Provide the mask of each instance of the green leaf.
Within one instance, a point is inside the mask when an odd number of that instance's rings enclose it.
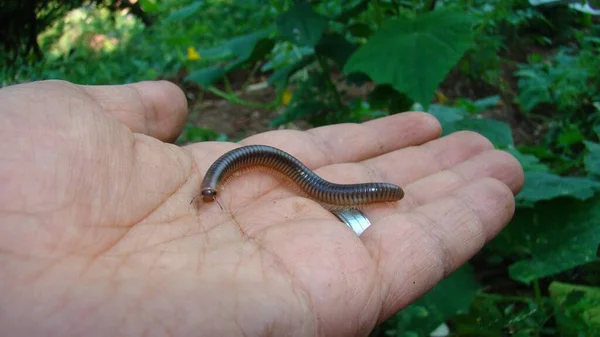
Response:
[[[295,5],[287,11],[279,15],[276,20],[277,26],[282,36],[299,46],[309,46],[313,47],[317,45],[329,23],[329,19],[313,11],[311,4],[306,2]]]
[[[595,125],[593,128],[593,129],[597,136],[598,137],[600,138],[600,125]]]
[[[378,85],[375,89],[370,92],[368,96],[368,101],[371,106],[370,109],[385,109],[391,113],[397,113],[409,110],[413,103],[412,100],[405,95],[397,91],[389,85]]]
[[[238,36],[215,47],[207,49],[202,49],[197,52],[204,58],[202,59],[213,61],[221,61],[226,59],[237,58],[234,62],[242,62],[262,57],[272,49],[275,41],[269,37],[272,31],[271,29],[264,29],[253,33]]]
[[[525,183],[523,188],[520,193],[516,196],[516,201],[523,206],[530,206],[539,201],[548,200],[560,197],[568,197],[580,200],[585,200],[591,198],[600,188],[600,183],[591,179],[580,177],[565,177],[545,172],[525,172]]]
[[[223,67],[219,66],[214,66],[197,70],[189,74],[186,79],[197,83],[206,87],[215,83],[229,72],[239,68],[247,63],[252,63],[258,61],[271,51],[274,45],[274,40],[268,37],[271,31],[270,29],[265,29],[253,33],[237,37],[224,43],[222,46],[199,52],[201,56],[209,55],[214,59],[228,58],[238,56],[235,60]]]
[[[344,68],[344,72],[364,72],[372,78],[377,84],[390,84],[396,89],[427,108],[439,84],[456,64],[471,45],[471,21],[469,16],[463,12],[445,9],[421,14],[413,19],[400,19],[388,21],[348,61]]]
[[[497,106],[500,100],[500,96],[494,95],[496,96],[491,96],[474,101],[464,98],[458,98],[455,105],[467,111],[471,114],[477,114],[487,109]]]
[[[419,336],[426,336],[442,323],[448,320],[448,318],[467,312],[476,294],[480,287],[475,279],[472,269],[469,265],[465,265],[459,269],[448,277],[440,282],[431,290],[425,295],[397,314],[386,323],[386,335],[401,336],[406,336],[410,335]]]
[[[541,163],[538,157],[534,155],[521,153],[517,150],[513,148],[504,149],[511,154],[519,161],[525,172],[550,172],[550,169],[545,164]]]
[[[525,209],[518,209],[513,219],[506,229],[490,244],[491,248],[513,258],[517,255],[528,257],[515,263],[509,267],[509,273],[512,278],[521,282],[528,283],[536,279],[556,274],[599,259],[596,255],[597,246],[600,241],[600,196],[585,201],[563,198],[536,204],[535,208]]]
[[[586,169],[591,174],[600,176],[600,144],[588,141],[584,142],[588,151],[584,158],[584,161]]]
[[[519,146],[519,150],[521,153],[534,155],[535,156],[541,159],[554,160],[558,160],[559,156],[551,151],[548,147],[540,146]]]
[[[203,60],[210,61],[219,61],[228,59],[234,56],[233,51],[224,44],[213,48],[205,49],[201,49],[197,51],[201,56]]]
[[[219,81],[226,73],[225,68],[218,66],[213,66],[211,67],[203,68],[192,72],[184,79],[187,81],[191,81],[196,83],[204,87],[208,87]]]
[[[443,131],[444,130],[452,124],[463,119],[469,115],[466,112],[459,108],[452,107],[441,105],[436,104],[432,104],[429,108],[428,112],[438,119],[438,120],[442,126]]]
[[[167,43],[171,46],[175,48],[177,48],[186,47],[194,44],[194,42],[190,37],[186,36],[172,36],[168,37],[165,37],[164,40]]]
[[[354,17],[357,16],[363,12],[368,9],[369,0],[362,0],[357,4],[353,7],[341,13],[335,20],[339,22],[345,23],[347,22]]]
[[[241,56],[231,63],[227,65],[226,70],[228,72],[239,68],[245,64],[252,64],[259,61],[263,58],[273,49],[274,45],[274,40],[270,39],[258,39],[252,47],[248,49],[241,53]]]
[[[178,144],[198,142],[205,141],[212,141],[216,140],[219,141],[223,141],[227,140],[227,136],[224,134],[220,134],[211,129],[201,128],[196,126],[192,124],[186,124],[183,131],[177,141]]]
[[[356,23],[351,25],[347,28],[350,34],[356,37],[359,37],[366,38],[372,35],[373,33],[372,29],[366,24],[364,23]]]
[[[576,125],[570,125],[562,129],[560,134],[558,138],[558,144],[564,146],[570,146],[581,143],[585,138],[584,136]]]
[[[500,103],[501,99],[499,95],[492,95],[494,96],[485,97],[477,100],[472,103],[479,109],[478,112],[485,109],[489,109],[495,107]]]
[[[314,50],[318,53],[326,56],[333,60],[338,66],[343,67],[346,62],[351,55],[355,52],[358,47],[354,44],[347,41],[345,37],[338,33],[324,34],[322,38]]]
[[[578,335],[593,336],[600,336],[600,287],[595,287],[569,284],[560,282],[553,282],[549,287],[550,297],[554,303],[555,315],[559,327],[564,336],[574,336]]]
[[[539,105],[545,103],[552,103],[553,101],[551,94],[550,87],[552,83],[551,80],[547,74],[540,70],[536,69],[524,68],[515,72],[515,76],[519,77],[518,83],[519,93],[518,102],[524,110],[525,112],[529,112]]]
[[[154,0],[140,0],[140,5],[145,12],[147,13],[154,14],[159,12],[161,8],[161,6]]]
[[[272,32],[272,28],[269,28],[261,30],[249,34],[238,36],[224,43],[224,48],[230,50],[232,54],[241,58],[247,59],[251,57],[255,50],[258,43],[265,40],[272,40],[268,38]]]
[[[173,12],[165,19],[168,21],[180,21],[184,20],[193,15],[195,15],[202,5],[203,1],[197,1],[193,3],[180,9]]]
[[[540,306],[532,295],[531,298],[524,296],[517,299],[509,294],[504,295],[500,293],[488,294],[483,293],[476,297],[471,306],[468,314],[452,318],[453,327],[452,332],[449,336],[470,336],[474,337],[481,336],[504,336],[502,332],[510,331],[515,332],[507,334],[516,337],[528,337],[531,335],[523,332],[528,331],[536,331],[548,321],[548,315],[544,310],[540,310]]]
[[[514,145],[511,128],[507,123],[491,119],[475,117],[469,117],[452,123],[447,124],[443,133],[446,135],[457,131],[468,130],[476,132],[481,134],[490,140],[498,149]]]
[[[269,77],[268,81],[269,85],[275,85],[279,89],[286,87],[289,79],[293,74],[302,69],[311,63],[315,60],[315,54],[309,55],[294,63],[281,68],[276,71]]]
[[[281,68],[285,66],[293,64],[299,61],[305,57],[314,54],[314,48],[310,47],[295,47],[291,48],[286,48],[282,50],[278,51],[261,67],[261,71],[265,72],[276,69]]]

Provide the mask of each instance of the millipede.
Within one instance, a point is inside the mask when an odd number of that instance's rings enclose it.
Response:
[[[267,145],[250,145],[237,148],[222,155],[208,168],[201,185],[201,194],[205,202],[212,202],[217,198],[219,184],[239,170],[255,167],[264,167],[275,171],[290,179],[308,197],[320,203],[338,208],[356,208],[366,204],[381,202],[391,202],[401,200],[404,196],[404,190],[395,184],[380,182],[349,184],[339,184],[330,182],[317,175],[299,160],[285,151]]]

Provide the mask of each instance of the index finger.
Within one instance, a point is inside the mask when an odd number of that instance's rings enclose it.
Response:
[[[406,112],[358,124],[348,123],[319,127],[305,131],[287,130],[272,131],[249,137],[241,141],[242,145],[260,144],[273,146],[283,150],[295,156],[311,169],[338,163],[357,162],[406,147],[419,145],[439,137],[441,133],[441,126],[438,120],[430,114],[419,112]]]

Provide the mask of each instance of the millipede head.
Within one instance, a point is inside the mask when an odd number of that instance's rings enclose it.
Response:
[[[201,194],[203,198],[204,201],[206,201],[210,202],[215,200],[217,195],[217,190],[213,188],[208,187],[201,190]]]

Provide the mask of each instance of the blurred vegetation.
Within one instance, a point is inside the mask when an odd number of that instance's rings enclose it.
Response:
[[[372,336],[424,336],[449,330],[452,336],[600,336],[600,102],[600,33],[598,1],[468,0],[331,0],[327,1],[142,0],[125,2],[137,6],[137,13],[120,2],[100,1],[46,2],[46,7],[36,9],[38,50],[31,49],[30,28],[22,30],[20,40],[3,33],[2,85],[51,78],[87,84],[114,84],[168,77],[187,89],[192,85],[233,104],[278,112],[271,122],[273,128],[291,126],[301,121],[314,126],[343,122],[359,122],[412,109],[427,111],[441,120],[445,134],[464,129],[483,133],[498,148],[516,155],[525,169],[526,185],[517,198],[518,208],[512,223],[467,264],[420,299],[375,329]],[[228,135],[195,126],[190,121],[178,142],[231,139]],[[253,102],[244,97],[244,91],[262,81],[275,93],[273,102]],[[12,17],[11,11],[24,11],[24,7],[2,7],[2,18]],[[365,89],[365,97],[347,93],[352,86]],[[240,84],[231,80],[241,72],[245,77]]]

